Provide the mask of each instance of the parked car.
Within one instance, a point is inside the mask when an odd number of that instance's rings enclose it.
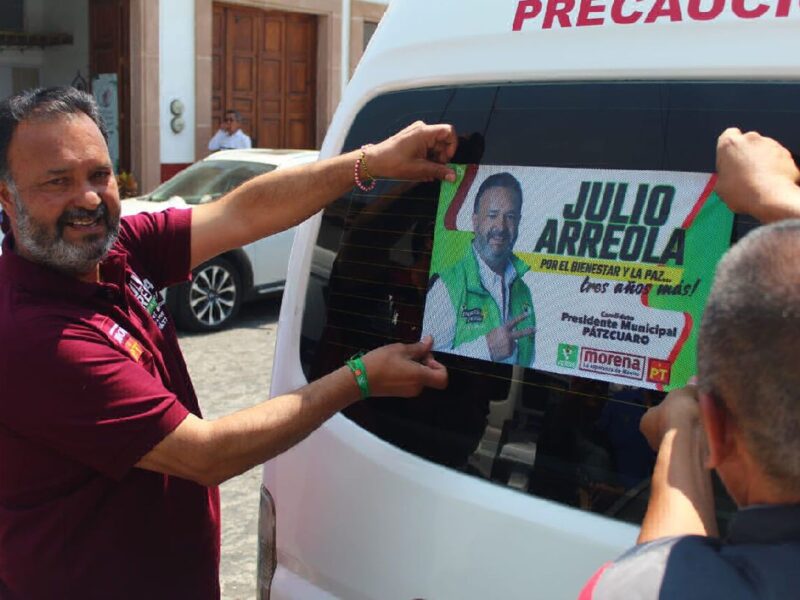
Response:
[[[242,303],[281,291],[285,284],[287,265],[295,232],[293,228],[218,256],[194,269],[192,281],[171,288],[167,294],[167,302],[179,328],[195,331],[213,331],[226,327],[236,315]],[[318,155],[317,151],[301,150],[245,149],[216,152],[179,173],[147,195],[124,200],[122,204],[122,216],[145,212],[152,212],[173,208],[185,208],[213,201],[253,177],[279,168],[315,161]]]
[[[258,598],[287,599],[574,599],[590,574],[633,544],[647,503],[653,455],[637,428],[645,407],[664,396],[636,372],[625,385],[602,381],[572,353],[559,369],[548,371],[437,352],[451,374],[447,391],[425,390],[419,399],[369,398],[330,419],[304,441],[264,466],[259,529]],[[558,186],[564,172],[586,171],[583,181],[624,181],[643,172],[657,181],[691,172],[712,179],[717,135],[727,126],[758,130],[800,151],[800,6],[795,2],[661,2],[497,0],[490,2],[393,0],[347,88],[327,133],[320,155],[327,158],[384,138],[418,119],[453,124],[462,138],[454,163],[535,174],[531,202],[544,209],[576,199]],[[354,189],[299,227],[289,268],[272,371],[272,396],[289,392],[342,365],[352,354],[392,342],[417,340],[422,329],[429,270],[442,207],[457,196],[440,197],[445,184],[381,181],[371,193]],[[553,361],[567,330],[566,322],[537,320],[537,355]],[[533,289],[535,310],[558,311],[565,297]],[[723,526],[733,507],[718,491],[717,513]],[[470,200],[463,195],[465,210],[453,215],[450,228],[469,221]],[[738,216],[733,227],[734,240],[753,224]],[[462,305],[462,318],[484,318]],[[583,277],[564,280],[569,290]]]

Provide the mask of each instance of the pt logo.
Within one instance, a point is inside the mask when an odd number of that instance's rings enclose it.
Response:
[[[562,343],[558,345],[557,356],[557,365],[561,367],[570,368],[576,368],[578,360],[579,348],[577,345],[573,345]]]
[[[671,377],[671,363],[667,361],[652,358],[648,360],[647,375],[647,381],[652,383],[668,385]]]
[[[111,340],[124,349],[136,362],[140,362],[141,357],[145,350],[137,340],[126,330],[108,318],[107,323],[106,331]]]

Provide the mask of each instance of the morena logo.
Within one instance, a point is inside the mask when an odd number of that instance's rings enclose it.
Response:
[[[767,1],[749,0],[650,0],[554,0],[519,0],[511,30],[520,32],[525,26],[542,29],[599,26],[614,24],[619,25],[650,24],[658,22],[711,21],[725,14],[741,19],[776,18],[787,18],[793,10],[800,14],[800,0],[771,0]]]
[[[579,368],[580,370],[622,377],[630,379],[641,380],[644,374],[645,357],[623,353],[582,347],[581,350]]]

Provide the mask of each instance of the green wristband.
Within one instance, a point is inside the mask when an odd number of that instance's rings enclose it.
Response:
[[[346,361],[346,365],[349,367],[355,378],[357,384],[360,390],[362,399],[366,398],[370,396],[370,391],[366,369],[362,359],[363,351],[354,355],[348,360]]]

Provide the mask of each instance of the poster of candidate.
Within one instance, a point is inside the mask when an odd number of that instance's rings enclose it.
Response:
[[[695,372],[697,331],[717,262],[729,246],[734,216],[714,193],[714,176],[701,173],[553,168],[484,165],[453,165],[458,175],[454,183],[442,182],[422,332],[434,336],[434,350],[486,360],[665,391],[685,384]]]

